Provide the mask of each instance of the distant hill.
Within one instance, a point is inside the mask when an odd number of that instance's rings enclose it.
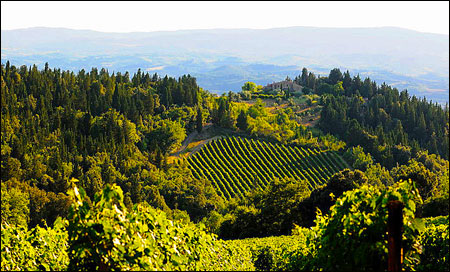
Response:
[[[449,35],[425,33],[395,27],[367,28],[336,28],[290,27],[260,30],[244,29],[185,30],[178,31],[119,33],[106,33],[87,30],[77,30],[58,28],[35,28],[1,31],[1,59],[3,63],[7,60],[16,65],[43,64],[48,61],[50,66],[73,70],[86,69],[93,67],[104,67],[112,71],[134,71],[140,68],[151,73],[166,74],[177,76],[188,73],[197,77],[200,85],[207,89],[221,93],[229,90],[238,91],[245,81],[250,80],[263,85],[269,82],[280,80],[287,76],[294,77],[300,73],[302,66],[319,74],[326,74],[330,69],[338,67],[342,70],[349,70],[353,74],[360,73],[362,77],[368,76],[380,83],[385,82],[400,89],[408,88],[410,93],[441,102],[448,101],[449,81]]]

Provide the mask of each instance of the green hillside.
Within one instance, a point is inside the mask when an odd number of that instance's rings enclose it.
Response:
[[[335,152],[323,151],[318,149],[276,144],[266,141],[235,137],[229,137],[209,142],[198,152],[187,158],[187,164],[196,178],[205,178],[211,180],[220,195],[228,199],[234,197],[243,197],[246,192],[258,187],[264,189],[270,181],[276,178],[292,178],[298,180],[306,181],[311,189],[326,182],[334,173],[348,167],[347,163]]]

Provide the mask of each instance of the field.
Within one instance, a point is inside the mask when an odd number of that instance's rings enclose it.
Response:
[[[236,137],[229,137],[221,139],[214,140],[203,146],[201,150],[186,159],[188,166],[192,171],[193,175],[198,178],[210,179],[220,195],[227,199],[244,197],[245,193],[255,188],[264,189],[270,181],[276,178],[291,178],[307,182],[311,189],[323,184],[335,173],[349,166],[338,154],[329,151],[325,152],[318,149],[277,144],[265,141]]]
[[[313,249],[308,247],[308,239],[311,239],[315,234],[312,229],[302,228],[298,227],[293,235],[274,236],[258,238],[250,238],[224,241],[231,248],[239,248],[244,256],[250,256],[253,264],[257,271],[274,271],[295,270],[296,267],[289,264],[294,256],[307,256],[311,251]]]
[[[236,246],[247,251],[254,252],[266,247],[269,247],[275,250],[284,250],[297,248],[301,246],[304,246],[306,237],[304,233],[300,233],[300,235],[290,235],[274,236],[258,238],[249,238],[243,239],[229,240],[225,241],[227,244]]]

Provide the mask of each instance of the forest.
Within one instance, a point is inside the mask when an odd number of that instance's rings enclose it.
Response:
[[[36,65],[15,67],[8,61],[1,65],[1,270],[387,270],[387,201],[398,200],[403,202],[403,267],[407,270],[449,270],[449,108],[386,85],[333,68],[327,76],[318,76],[304,68],[293,81],[302,86],[301,94],[286,89],[267,92],[252,82],[246,82],[240,92],[230,92],[219,96],[201,88],[194,77],[187,75],[177,78],[139,71],[133,74],[94,69],[75,72],[50,67],[47,62],[41,71]],[[187,141],[192,135],[203,136],[195,153]]]

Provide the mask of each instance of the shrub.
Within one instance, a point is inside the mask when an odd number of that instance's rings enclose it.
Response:
[[[69,270],[189,270],[236,269],[240,270],[251,269],[250,262],[245,260],[235,249],[226,247],[212,235],[206,233],[203,227],[198,227],[193,224],[182,224],[167,219],[166,214],[147,205],[135,205],[131,211],[127,211],[123,203],[123,193],[119,186],[105,186],[101,194],[96,194],[92,206],[89,207],[84,191],[75,189],[72,195],[76,200],[70,211],[68,221],[69,247]]]
[[[449,271],[449,251],[450,253],[449,244],[449,217],[447,216],[442,218],[444,222],[432,224],[428,224],[425,230],[421,235],[420,243],[421,243],[423,250],[422,254],[420,256],[421,263],[417,268],[418,270],[437,271]]]
[[[29,231],[26,226],[12,226],[6,223],[1,225],[1,271],[36,270],[66,270],[69,260],[67,252],[68,242],[67,244],[68,237],[63,225],[61,219],[56,220],[53,228],[37,226]]]
[[[346,192],[338,199],[328,214],[323,216],[319,211],[316,221],[316,225],[312,229],[313,233],[306,241],[306,247],[310,251],[288,254],[287,268],[297,270],[338,270],[342,271],[365,270],[385,270],[387,266],[387,239],[386,234],[388,213],[386,204],[391,200],[400,200],[405,204],[403,219],[404,230],[403,234],[404,266],[407,270],[413,269],[419,262],[420,247],[419,240],[419,234],[422,227],[421,221],[414,218],[416,203],[421,203],[421,198],[412,181],[408,180],[396,184],[386,190],[381,190],[377,187],[364,185],[354,190]]]

